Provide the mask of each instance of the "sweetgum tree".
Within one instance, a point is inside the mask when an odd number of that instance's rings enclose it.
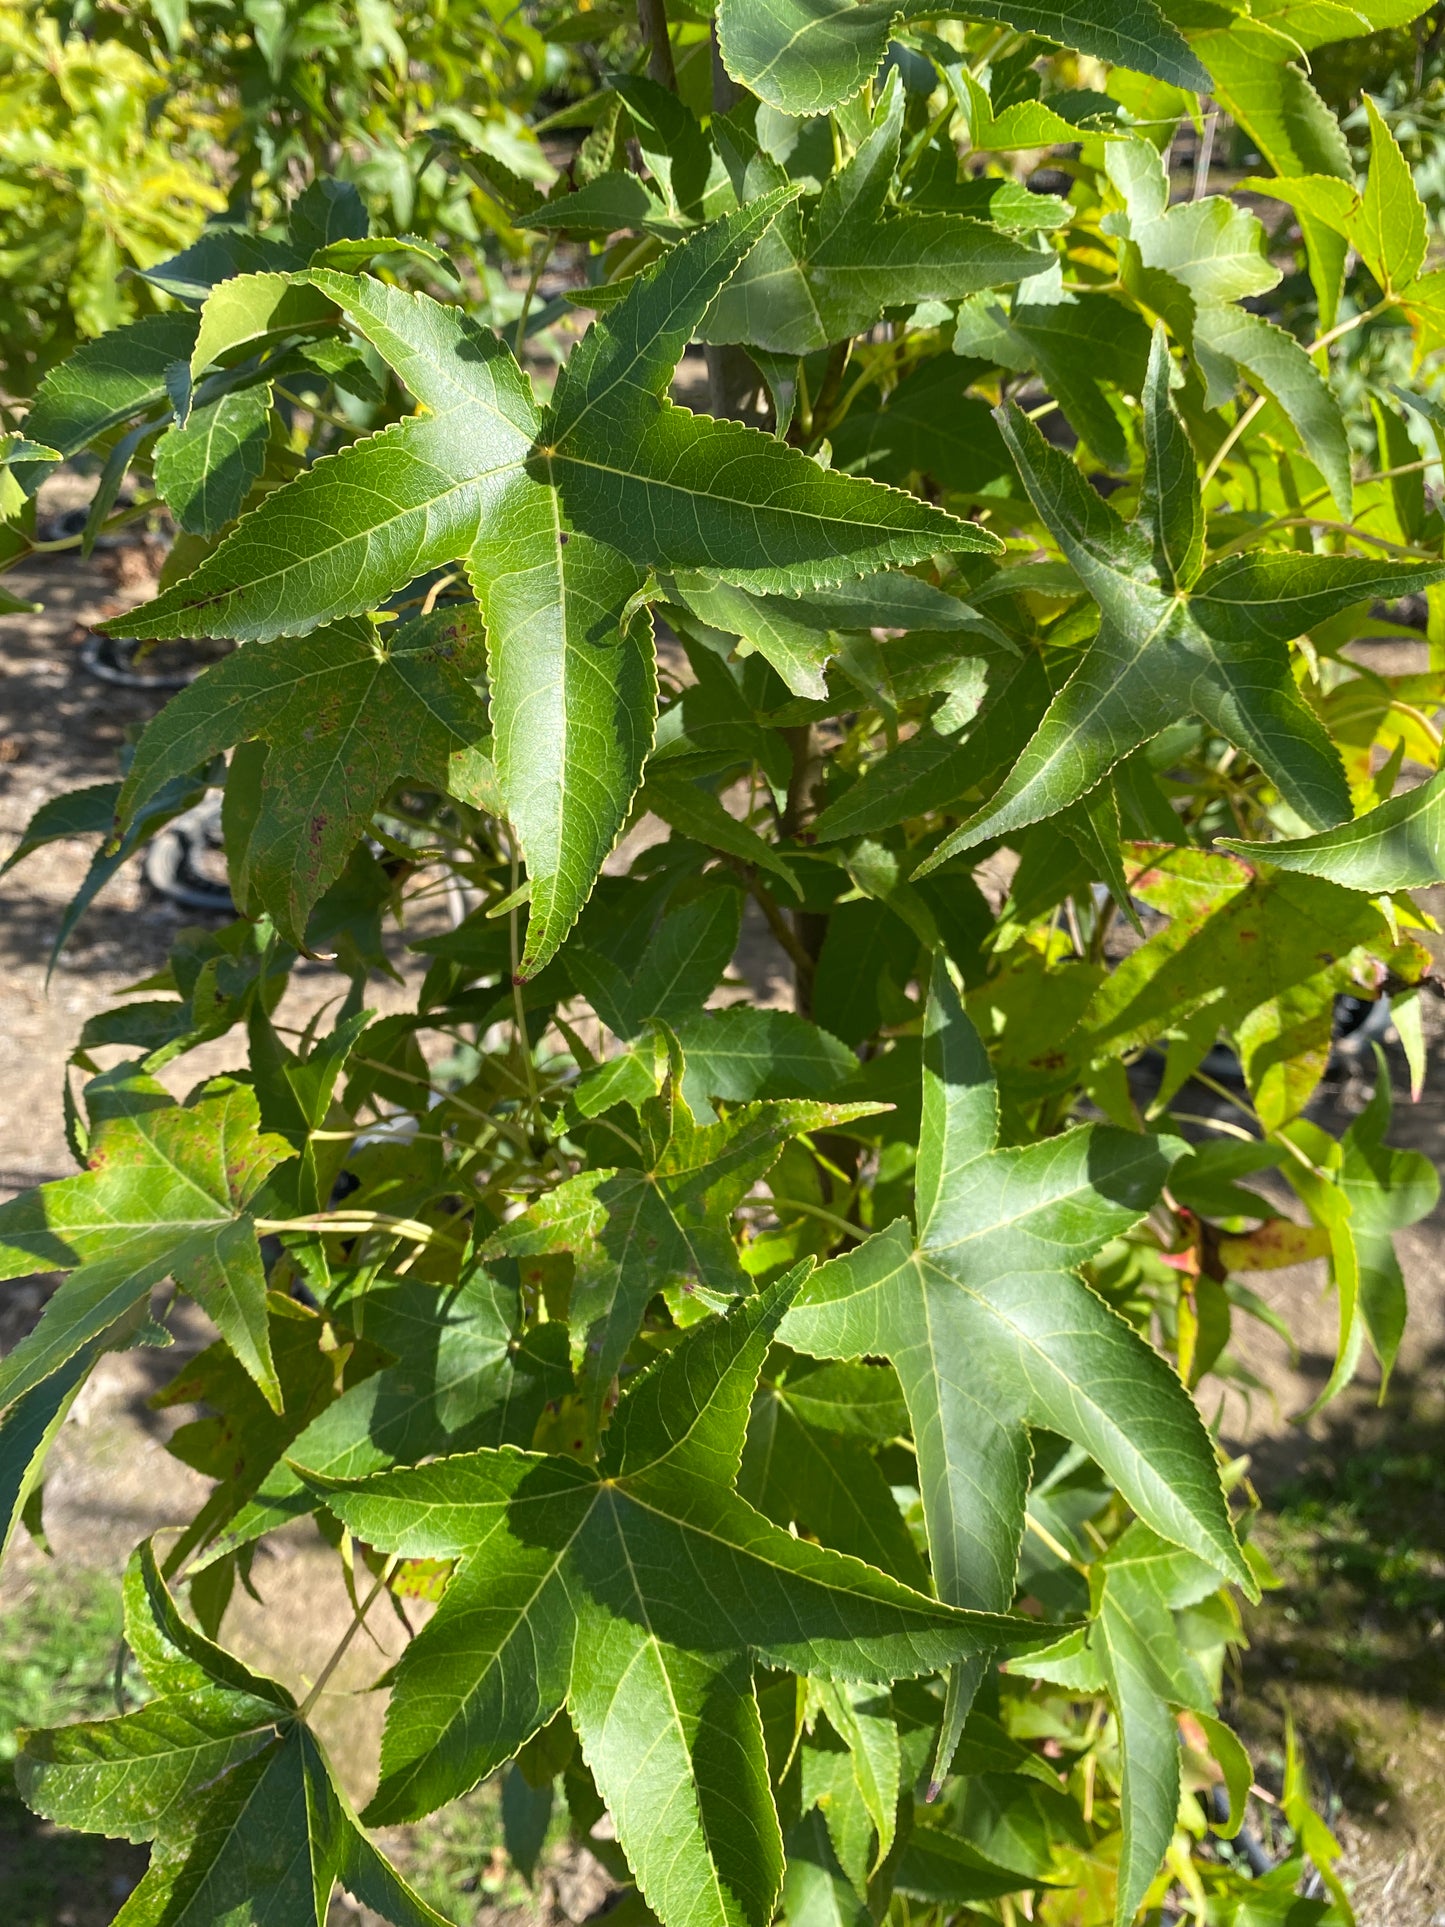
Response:
[[[501,1771],[516,1858],[529,1869],[553,1801],[661,1927],[820,1927],[882,1919],[1346,1921],[1333,1846],[1290,1759],[1279,1867],[1256,1878],[1230,1848],[1255,1774],[1219,1703],[1240,1597],[1266,1583],[1247,1478],[1206,1421],[1248,1376],[1234,1326],[1275,1314],[1241,1275],[1302,1255],[1328,1258],[1341,1317],[1332,1395],[1370,1347],[1388,1375],[1406,1313],[1391,1233],[1431,1208],[1432,1168],[1388,1146],[1388,1081],[1340,1140],[1308,1117],[1342,999],[1389,997],[1418,1075],[1427,919],[1408,893],[1444,877],[1445,614],[1428,358],[1445,347],[1445,285],[1408,165],[1372,102],[1364,178],[1306,71],[1312,47],[1411,18],[1412,0],[1253,3],[723,0],[717,13],[649,0],[639,36],[599,14],[596,91],[558,118],[576,148],[547,197],[485,155],[466,163],[532,256],[531,287],[504,335],[425,238],[373,234],[355,192],[320,181],[263,233],[219,226],[154,278],[172,305],[85,347],[50,374],[4,452],[2,560],[28,556],[45,465],[93,450],[104,466],[88,537],[158,500],[179,530],[156,597],[105,625],[116,639],[235,643],[155,717],[116,781],[47,804],[10,860],[89,829],[98,853],[63,932],[132,851],[217,789],[236,921],[181,934],[168,968],[81,1034],[67,1115],[79,1172],[0,1207],[4,1275],[63,1273],[40,1321],[0,1365],[0,1491],[7,1528],[39,1529],[45,1451],[101,1353],[159,1341],[175,1293],[194,1298],[218,1335],[174,1389],[222,1419],[225,1449],[181,1436],[216,1487],[178,1539],[137,1549],[126,1580],[127,1637],[151,1695],[120,1718],[23,1736],[20,1786],[41,1815],[155,1845],[123,1923],[323,1922],[335,1883],[396,1924],[436,1918],[370,1842],[364,1824],[419,1820]],[[292,1614],[257,1552],[307,1514],[356,1571],[360,1620],[385,1593],[441,1595],[394,1670],[374,1799],[358,1820],[307,1723],[325,1675],[293,1694],[225,1651],[223,1618],[238,1579]],[[1429,670],[1389,677],[1345,653],[1407,595],[1427,611]],[[732,967],[745,914],[787,953],[793,1008],[756,1008]],[[366,1002],[388,929],[420,953],[413,1009],[378,1019]],[[1222,116],[1258,162],[1246,198],[1209,193],[1208,145]],[[334,970],[337,995],[302,1028],[288,1020],[287,976],[303,956]],[[225,1036],[236,1068],[176,1101],[188,1050]],[[705,349],[712,414],[669,398],[692,345]],[[1297,1196],[1296,1223],[1243,1180],[1270,1171]],[[570,266],[566,299],[536,295],[547,260]]]

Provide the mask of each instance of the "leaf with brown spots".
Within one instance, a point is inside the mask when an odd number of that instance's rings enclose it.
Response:
[[[1273,1270],[1311,1261],[1329,1255],[1330,1238],[1323,1228],[1314,1224],[1301,1225],[1284,1218],[1274,1218],[1243,1236],[1221,1238],[1218,1242],[1218,1257],[1229,1272]]]
[[[1272,1130],[1299,1114],[1323,1074],[1330,1052],[1334,998],[1342,993],[1374,997],[1390,970],[1413,980],[1429,960],[1417,944],[1395,944],[1386,920],[1368,899],[1321,878],[1253,868],[1239,859],[1196,850],[1169,851],[1126,845],[1131,894],[1169,916],[1170,924],[1124,960],[1097,991],[1083,1022],[1096,1063],[1170,1037],[1161,1101],[1167,1101],[1195,1069],[1221,1029],[1233,1035],[1261,1121]]]

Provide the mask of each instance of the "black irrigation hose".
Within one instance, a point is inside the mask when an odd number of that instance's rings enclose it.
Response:
[[[206,665],[168,669],[138,669],[135,665],[139,642],[110,638],[89,631],[80,646],[80,661],[83,668],[98,679],[113,685],[136,690],[173,690],[186,687],[200,675]]]
[[[145,848],[142,869],[147,884],[157,893],[182,908],[204,914],[234,916],[235,906],[228,886],[207,876],[199,865],[200,852],[220,845],[220,805],[212,798],[170,821]]]
[[[1258,1837],[1247,1828],[1241,1827],[1229,1843],[1244,1859],[1252,1875],[1258,1879],[1273,1871],[1279,1863],[1268,1852]],[[1213,1818],[1218,1824],[1227,1822],[1229,1815],[1229,1799],[1224,1786],[1216,1785],[1210,1789],[1210,1806]]]

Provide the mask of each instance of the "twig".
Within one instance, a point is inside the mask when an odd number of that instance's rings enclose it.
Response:
[[[670,42],[666,0],[638,0],[638,19],[641,32],[648,48],[648,77],[675,93],[678,87],[673,53]]]

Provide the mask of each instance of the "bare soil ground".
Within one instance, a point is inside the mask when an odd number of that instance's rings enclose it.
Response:
[[[1315,1774],[1333,1798],[1363,1927],[1445,1927],[1445,1620],[1371,1604],[1379,1574],[1355,1587],[1294,1545],[1275,1515],[1279,1498],[1305,1481],[1329,1497],[1365,1462],[1382,1466],[1377,1539],[1394,1534],[1445,1602],[1445,1275],[1439,1214],[1400,1236],[1401,1257],[1412,1292],[1412,1323],[1390,1404],[1377,1412],[1368,1382],[1315,1421],[1293,1423],[1327,1379],[1336,1315],[1316,1265],[1253,1280],[1298,1333],[1298,1359],[1267,1331],[1249,1342],[1249,1363],[1266,1388],[1249,1403],[1231,1396],[1222,1417],[1224,1437],[1249,1453],[1267,1512],[1265,1536],[1294,1578],[1248,1620],[1253,1641],[1234,1704],[1267,1781],[1287,1710],[1309,1741]],[[155,896],[132,866],[92,910],[46,984],[47,960],[60,914],[82,878],[91,850],[77,841],[52,846],[6,878],[0,924],[0,1196],[70,1171],[60,1100],[62,1068],[85,1019],[163,961],[178,925],[195,920]],[[78,643],[87,622],[149,585],[146,552],[134,546],[88,562],[61,560],[7,578],[7,585],[46,603],[42,614],[0,622],[0,855],[10,847],[42,800],[116,774],[118,753],[163,699],[97,682],[81,666]],[[52,1561],[23,1541],[0,1579],[0,1616],[46,1583],[45,1574],[117,1574],[139,1538],[190,1518],[206,1483],[166,1453],[166,1440],[191,1411],[152,1412],[147,1402],[182,1354],[140,1351],[107,1357],[85,1389],[55,1449],[45,1502]],[[297,1687],[313,1677],[352,1615],[334,1560],[306,1525],[283,1537],[256,1570],[264,1606],[240,1596],[227,1614],[226,1638],[247,1658]],[[51,1927],[100,1927],[139,1874],[144,1855],[121,1846],[81,1847],[0,1808],[0,1918]],[[352,1797],[366,1798],[385,1695],[371,1689],[397,1648],[400,1628],[378,1612],[321,1698],[318,1721]],[[558,1859],[527,1915],[556,1922],[585,1917],[607,1890],[597,1863],[576,1854]],[[1420,1104],[1398,1106],[1396,1141],[1445,1155],[1445,1064]],[[743,965],[760,1002],[786,1000],[784,963],[763,930],[749,926]],[[29,1325],[43,1301],[43,1286],[28,1281],[0,1290],[0,1349]],[[491,1844],[478,1837],[474,1919],[491,1918],[518,1897],[498,1890]],[[234,1063],[236,1047],[223,1041],[173,1067],[177,1092]],[[1426,1467],[1404,1519],[1391,1516],[1391,1453]],[[37,1853],[55,1863],[46,1910],[31,1913],[16,1884]],[[302,967],[293,994],[297,1010],[314,1008],[327,979]],[[1324,1122],[1360,1107],[1365,1090],[1352,1084],[1329,1093]],[[405,1002],[407,990],[378,982],[374,1001],[384,1009]],[[410,1865],[426,1848],[403,1835],[390,1842]],[[200,1318],[185,1327],[182,1347],[206,1342]]]

